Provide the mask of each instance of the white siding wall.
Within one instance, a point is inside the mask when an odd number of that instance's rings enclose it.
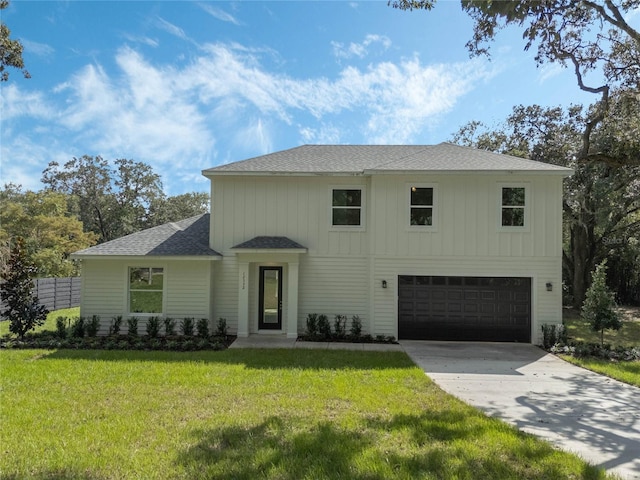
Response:
[[[217,177],[212,182],[212,217],[211,246],[224,255],[223,261],[215,265],[212,291],[214,318],[225,317],[232,332],[237,328],[238,268],[236,253],[231,247],[257,236],[286,236],[308,248],[308,253],[300,255],[299,307],[298,330],[303,332],[307,313],[326,313],[332,321],[334,314],[359,315],[367,333],[397,336],[397,275],[522,276],[532,278],[532,339],[537,342],[541,323],[561,322],[561,220],[562,178],[555,176],[473,175],[388,176],[356,177],[317,176],[313,177]],[[336,231],[330,227],[330,187],[361,185],[365,188],[364,220],[365,226],[362,230]],[[502,183],[526,183],[529,196],[529,226],[522,232],[506,232],[499,229],[500,187]],[[408,228],[409,208],[407,187],[412,183],[437,184],[437,225],[435,231],[416,231]],[[250,332],[257,326],[257,262],[250,266],[249,297]],[[546,292],[545,284],[550,281],[554,284],[554,292]],[[382,279],[388,280],[388,289],[381,289]]]
[[[164,303],[165,307],[164,316],[179,319],[186,317],[209,318],[210,314],[211,269],[213,263],[207,260],[182,262],[178,261],[143,261],[107,260],[83,260],[82,265],[82,283],[81,316],[88,317],[99,314],[101,321],[100,334],[107,334],[113,317],[121,315],[126,319],[128,315],[127,297],[128,293],[128,267],[133,266],[144,266],[163,267],[166,285]],[[144,318],[140,317],[138,328],[140,334],[144,334],[146,324]],[[126,334],[126,323],[123,323],[121,332]]]
[[[388,255],[426,257],[435,256],[486,257],[559,257],[561,253],[561,221],[562,181],[560,177],[539,176],[442,175],[417,177],[391,176],[373,176],[372,214],[377,219],[371,232],[375,245],[372,251],[375,255]],[[499,199],[500,185],[505,183],[523,183],[529,185],[530,203],[530,225],[522,232],[508,232],[499,230]],[[437,224],[433,231],[417,231],[409,229],[408,191],[410,184],[435,183],[437,191]]]
[[[369,263],[367,257],[336,257],[302,256],[300,264],[299,312],[298,331],[303,332],[306,327],[306,318],[309,313],[326,314],[333,325],[334,315],[339,314],[347,315],[348,320],[347,325],[350,325],[352,315],[360,316],[365,333],[371,333],[369,322],[370,305],[369,298]]]
[[[229,248],[257,236],[285,236],[306,246],[312,255],[360,255],[368,253],[368,217],[365,229],[332,230],[330,224],[331,219],[330,186],[363,186],[365,190],[365,216],[368,216],[369,192],[368,179],[363,177],[329,177],[325,176],[311,177],[225,177],[212,180],[212,212],[211,247],[226,256],[233,253]]]

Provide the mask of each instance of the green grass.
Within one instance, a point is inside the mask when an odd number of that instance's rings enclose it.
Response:
[[[606,330],[604,333],[604,343],[612,345],[612,347],[627,347],[640,346],[640,309],[628,309],[622,328],[618,331]],[[563,322],[566,327],[569,341],[589,343],[600,343],[600,333],[592,331],[589,324],[580,318],[579,312],[573,309],[569,309],[565,308],[563,312]]]
[[[592,358],[576,358],[562,354],[563,359],[571,363],[626,383],[640,387],[640,361],[624,362],[613,362],[609,360]]]
[[[80,313],[80,307],[73,307],[75,308],[61,309],[50,312],[47,316],[45,323],[32,331],[32,332],[49,331],[56,331],[56,320],[59,316],[63,316],[69,318],[79,317]],[[0,336],[6,335],[10,333],[9,328],[9,321],[0,321]]]
[[[107,479],[111,478],[310,479],[337,478],[362,479],[564,479],[607,479],[603,471],[501,422],[488,417],[441,391],[401,352],[382,352],[274,350],[233,350],[189,353],[157,352],[9,350],[0,352],[1,391],[0,396],[0,471],[3,478]]]
[[[636,361],[630,362],[613,362],[608,360],[592,358],[577,358],[562,354],[562,358],[569,362],[582,367],[632,385],[640,386],[640,362]],[[623,328],[618,331],[604,331],[604,343],[609,344],[613,347],[640,347],[640,309],[626,308],[625,311]],[[601,344],[600,333],[592,331],[588,323],[581,319],[578,311],[571,309],[564,309],[563,321],[567,329],[569,341]]]

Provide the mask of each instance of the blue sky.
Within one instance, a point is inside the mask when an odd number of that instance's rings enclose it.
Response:
[[[25,189],[41,189],[41,173],[50,161],[64,162],[82,155],[101,155],[106,159],[128,158],[150,164],[161,175],[167,194],[208,190],[208,182],[199,173],[206,168],[308,143],[381,144],[431,144],[447,141],[460,126],[474,119],[495,126],[518,104],[563,105],[592,102],[594,98],[579,91],[571,71],[555,66],[536,68],[532,52],[524,52],[520,31],[503,31],[492,45],[492,59],[470,58],[464,46],[472,33],[472,24],[457,1],[440,1],[431,12],[401,12],[382,2],[252,2],[168,1],[106,2],[84,1],[47,2],[14,0],[2,14],[6,24],[25,47],[23,58],[33,78],[24,80],[19,72],[12,69],[9,81],[0,84],[1,118],[1,181],[22,184]]]

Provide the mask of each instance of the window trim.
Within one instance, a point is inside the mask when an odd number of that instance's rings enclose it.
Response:
[[[153,316],[162,317],[166,315],[167,284],[166,280],[167,268],[165,264],[150,264],[147,262],[137,262],[134,264],[128,264],[125,268],[126,289],[125,298],[125,309],[128,317],[148,318]],[[162,295],[162,311],[154,313],[146,312],[132,312],[131,309],[131,279],[130,281],[131,270],[136,268],[157,269],[162,269],[163,280]],[[151,290],[155,292],[160,290]]]
[[[530,183],[526,182],[500,182],[497,186],[497,230],[503,232],[524,232],[530,230],[530,214],[532,199]],[[525,196],[524,207],[514,206],[506,206],[502,204],[502,196],[504,188],[524,188]],[[503,208],[522,208],[524,215],[524,226],[518,226],[502,225],[502,212]]]
[[[438,223],[438,212],[439,208],[438,189],[438,183],[427,183],[422,182],[418,183],[405,183],[405,199],[406,210],[405,217],[405,223],[407,230],[412,231],[433,232],[437,231]],[[411,191],[412,187],[419,188],[432,188],[433,192],[432,207],[432,225],[411,225],[411,210],[413,206],[411,203]]]
[[[366,185],[359,184],[361,185],[330,185],[328,193],[329,199],[329,204],[328,221],[330,230],[335,231],[351,231],[356,230],[361,231],[365,230],[366,224]],[[333,207],[333,194],[334,190],[359,190],[361,193],[361,203],[360,207]],[[349,208],[353,209],[360,208],[360,225],[333,225],[333,214],[334,208]]]

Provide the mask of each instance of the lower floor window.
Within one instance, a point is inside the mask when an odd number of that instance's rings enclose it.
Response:
[[[163,309],[164,272],[163,268],[153,267],[129,267],[129,313],[138,313],[161,314]]]

